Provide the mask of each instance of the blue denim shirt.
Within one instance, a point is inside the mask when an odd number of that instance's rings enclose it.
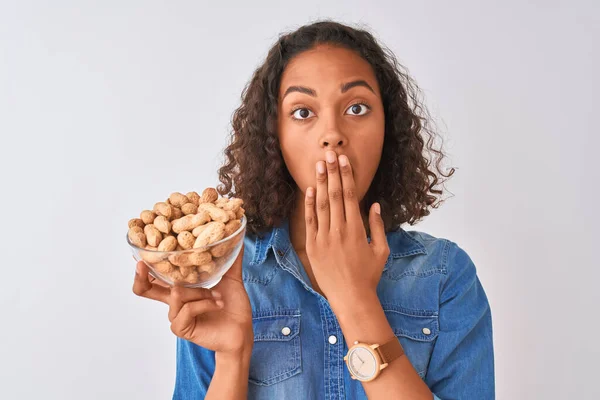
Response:
[[[381,304],[390,325],[415,369],[434,394],[434,399],[486,400],[495,399],[494,362],[491,311],[485,292],[476,274],[476,268],[468,254],[454,242],[417,231],[398,230],[387,233],[390,254],[377,289]],[[309,279],[290,241],[289,220],[259,238],[247,232],[242,268],[243,281],[251,302],[253,313],[254,344],[249,373],[248,399],[318,399],[368,399],[360,381],[352,380],[343,358],[349,349],[336,318],[326,299],[313,290]],[[215,368],[215,353],[178,337],[176,381],[173,400],[204,399]]]

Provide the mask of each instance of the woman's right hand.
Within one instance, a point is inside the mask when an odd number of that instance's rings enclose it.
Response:
[[[169,311],[168,315],[172,332],[177,336],[203,347],[221,354],[230,354],[235,356],[248,353],[252,348],[253,343],[252,314],[250,302],[242,280],[242,263],[244,248],[243,244],[240,253],[232,266],[213,289],[175,287],[171,288],[154,282],[150,282],[148,267],[143,261],[137,262],[133,290],[136,295],[169,304]]]

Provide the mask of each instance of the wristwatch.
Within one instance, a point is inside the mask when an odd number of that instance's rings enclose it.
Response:
[[[351,378],[364,382],[368,382],[374,380],[389,363],[405,354],[403,349],[397,337],[394,338],[382,345],[362,343],[355,341],[353,346],[349,348],[348,352],[344,359],[351,375]]]

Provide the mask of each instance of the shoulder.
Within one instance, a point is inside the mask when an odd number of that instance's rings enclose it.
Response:
[[[423,231],[398,229],[389,237],[391,258],[404,258],[411,254],[417,256],[410,262],[427,270],[435,269],[437,272],[449,277],[465,274],[476,274],[476,268],[471,257],[464,248],[455,241],[444,237],[439,237]]]
[[[471,256],[467,251],[464,246],[451,239],[439,237],[420,231],[408,231],[409,235],[422,243],[435,264],[439,266],[439,270],[443,273],[444,278],[441,282],[441,296],[440,301],[443,303],[454,298],[462,296],[461,294],[471,290],[478,290],[483,291],[477,273],[477,268]]]

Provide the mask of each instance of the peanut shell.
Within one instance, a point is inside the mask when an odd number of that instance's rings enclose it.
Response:
[[[200,203],[210,203],[215,202],[218,198],[218,192],[213,188],[207,188],[202,192]]]
[[[176,207],[177,207],[181,208],[182,206],[190,201],[187,197],[181,193],[177,192],[173,192],[169,197],[170,204]]]
[[[216,220],[211,222],[207,223],[207,227],[202,231],[196,239],[193,247],[195,248],[204,247],[210,244],[222,239],[225,233],[225,224]]]
[[[194,191],[186,193],[186,197],[190,200],[190,202],[197,206],[200,204],[200,199],[201,199],[200,195],[196,192]]]
[[[143,229],[145,225],[142,219],[138,218],[132,218],[134,219],[130,219],[128,223],[128,228],[132,228],[133,226],[137,226]]]
[[[189,231],[184,231],[180,233],[179,233],[177,237],[177,241],[179,245],[182,249],[187,250],[192,248],[196,239]]]
[[[156,214],[153,211],[149,210],[145,210],[140,213],[140,218],[144,223],[145,224],[151,224],[153,223],[155,218],[156,218]]]
[[[158,246],[162,240],[162,235],[160,231],[152,224],[151,224],[144,226],[144,232],[146,236],[147,242],[150,245],[154,247],[158,247]]]

